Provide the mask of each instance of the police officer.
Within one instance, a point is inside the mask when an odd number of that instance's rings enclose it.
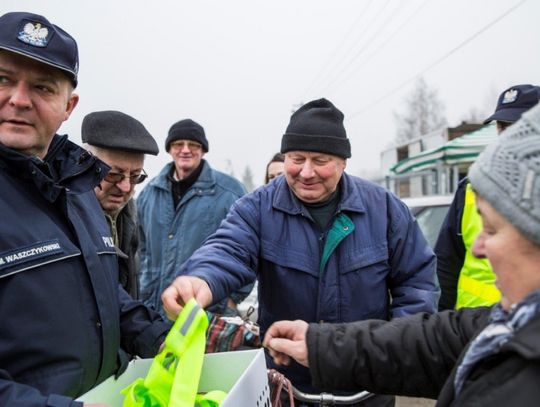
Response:
[[[146,357],[154,356],[171,325],[133,299],[118,285],[118,262],[110,231],[93,190],[110,168],[88,152],[56,133],[62,122],[68,119],[79,99],[73,91],[77,84],[78,60],[77,44],[69,34],[42,16],[24,12],[11,12],[0,17],[0,191],[0,319],[3,325],[0,340],[0,405],[78,406],[73,400],[119,370],[126,359],[124,351]]]
[[[82,140],[90,151],[112,168],[94,190],[109,225],[119,259],[119,280],[123,287],[136,300],[140,294],[138,288],[139,260],[137,252],[139,243],[137,213],[135,201],[133,197],[136,185],[141,183],[148,177],[143,169],[145,154],[158,155],[159,149],[156,142],[142,123],[127,114],[117,111],[101,111],[88,114],[83,120],[81,130]]]
[[[439,302],[439,310],[492,305],[500,300],[500,293],[495,284],[495,276],[487,258],[477,258],[472,254],[471,249],[476,238],[482,228],[482,224],[475,202],[475,195],[467,177],[458,186],[454,198],[440,231],[434,251],[437,256],[437,272],[441,288],[441,298]],[[537,104],[540,99],[540,87],[528,84],[511,86],[501,93],[494,113],[484,121],[484,125],[495,121],[499,133],[518,120],[522,114]]]

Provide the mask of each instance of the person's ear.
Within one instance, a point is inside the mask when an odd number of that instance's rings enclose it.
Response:
[[[75,93],[71,93],[68,100],[66,104],[66,108],[64,117],[64,121],[66,121],[70,116],[73,111],[77,105],[79,101],[79,97],[80,96]]]

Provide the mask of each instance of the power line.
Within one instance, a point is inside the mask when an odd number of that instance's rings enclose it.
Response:
[[[504,18],[525,3],[528,0],[522,0],[521,2],[511,7],[498,17],[490,22],[471,36],[465,40],[424,69],[400,84],[378,99],[372,102],[367,106],[349,115],[349,118],[353,118],[369,110],[395,93],[406,85],[422,75],[443,61],[476,38],[481,34]]]
[[[371,41],[385,28],[387,24],[395,18],[397,14],[396,12],[406,3],[404,2],[400,2],[396,10],[388,16],[378,28],[371,36],[360,49],[349,61],[343,68],[323,89],[321,93],[326,92],[335,82],[339,80],[340,75],[341,75],[350,68],[353,62],[361,55],[362,55],[368,46],[371,45]]]
[[[359,40],[363,40],[364,35],[368,32],[372,25],[373,25],[377,22],[379,18],[390,3],[390,0],[386,0],[386,1],[382,8],[379,9],[377,13],[371,21],[370,19],[370,24],[366,25],[360,34],[347,50],[335,66],[335,70],[336,69],[340,68],[347,57],[352,51],[355,46],[359,43],[365,42]],[[325,80],[319,82],[324,85]]]
[[[369,1],[359,14],[338,46],[334,50],[312,81],[303,94],[301,100],[310,92],[313,87],[317,82],[323,73],[326,73],[328,67],[331,66],[331,63],[338,52],[338,50],[342,47],[364,15],[365,12],[369,7],[372,4],[373,0],[369,0]]]
[[[423,0],[425,1],[418,6],[406,19],[398,28],[394,31],[390,35],[377,49],[354,70],[350,72],[350,74],[345,77],[340,81],[336,85],[333,90],[335,91],[337,89],[343,84],[347,82],[351,77],[358,73],[358,69],[368,64],[368,62],[372,60],[374,56],[378,54],[401,30],[408,25],[410,21],[414,18],[429,1],[430,0]]]

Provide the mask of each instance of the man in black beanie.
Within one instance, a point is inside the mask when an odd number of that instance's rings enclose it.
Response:
[[[148,177],[143,168],[146,154],[156,155],[160,152],[156,142],[142,123],[127,114],[117,111],[98,111],[86,115],[83,120],[81,130],[82,142],[86,143],[85,147],[97,157],[106,163],[111,169],[100,183],[94,190],[111,230],[112,238],[119,258],[119,280],[124,289],[135,299],[139,298],[138,282],[139,276],[138,241],[138,226],[135,200],[133,199],[136,185],[141,183]]]
[[[313,322],[342,322],[369,319],[387,319],[423,312],[435,312],[439,293],[435,276],[435,257],[406,205],[385,188],[345,173],[346,161],[351,155],[351,148],[343,124],[343,114],[325,98],[307,103],[293,114],[282,140],[281,152],[285,154],[285,174],[237,201],[218,230],[180,269],[180,276],[162,295],[166,312],[171,317],[176,315],[185,301],[194,296],[203,307],[226,296],[230,291],[257,278],[259,282],[259,323],[263,333],[274,322],[281,319],[301,319]],[[268,366],[279,370],[301,390],[320,393],[321,389],[311,387],[310,371],[301,365],[277,366],[268,358]],[[393,397],[378,396],[367,402],[376,405],[393,405]]]
[[[147,305],[163,313],[160,296],[163,291],[175,278],[182,263],[202,244],[205,239],[217,229],[233,202],[245,194],[245,189],[239,181],[228,175],[213,169],[203,157],[210,150],[203,126],[190,119],[184,119],[172,125],[165,142],[165,147],[173,161],[167,164],[156,178],[152,179],[142,191],[137,200],[141,242],[140,247],[141,268],[140,283],[141,300]],[[236,315],[236,305],[250,293],[253,284],[248,284],[213,306],[210,311],[226,315]]]

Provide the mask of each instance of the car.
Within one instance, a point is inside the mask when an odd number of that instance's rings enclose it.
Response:
[[[453,195],[432,195],[428,196],[424,196],[411,198],[402,198],[402,201],[407,204],[412,213],[415,217],[430,246],[434,248],[442,224],[445,218],[453,199]]]

